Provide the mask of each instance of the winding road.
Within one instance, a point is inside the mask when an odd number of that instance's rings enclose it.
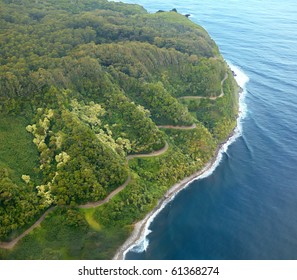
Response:
[[[84,209],[90,208],[94,208],[102,205],[106,203],[111,199],[117,194],[121,191],[130,183],[131,179],[131,176],[130,173],[127,179],[123,184],[113,191],[103,200],[102,200],[95,202],[90,202],[86,204],[78,206],[80,208],[86,208]],[[158,156],[166,152],[167,151],[169,146],[167,142],[165,142],[165,146],[161,149],[147,154],[137,154],[126,156],[127,162],[132,159],[134,158],[138,158],[151,157]]]
[[[48,213],[52,212],[55,208],[55,206],[53,206],[46,210],[42,216],[30,227],[17,237],[9,242],[0,242],[0,248],[7,249],[12,249],[17,243],[20,240],[27,235],[34,229],[38,226],[39,226],[42,221],[44,220]]]
[[[224,96],[223,85],[226,80],[228,77],[228,73],[226,72],[224,77],[222,81],[221,82],[221,91],[220,95],[212,97],[202,96],[182,96],[178,98],[180,99],[204,99],[217,100],[215,99],[220,98]]]
[[[41,223],[46,217],[46,216],[56,208],[56,206],[52,206],[47,210],[44,213],[34,224],[17,237],[9,242],[0,242],[0,248],[7,249],[12,249],[18,242],[20,240],[27,235],[37,227],[41,224]],[[130,173],[126,181],[120,186],[109,194],[105,199],[95,202],[90,202],[83,205],[79,205],[78,208],[85,208],[83,209],[94,208],[100,206],[106,203],[122,190],[130,183],[131,179]],[[167,142],[166,141],[164,147],[159,150],[146,154],[138,154],[130,155],[126,157],[127,162],[132,159],[135,158],[151,157],[158,156],[166,152],[167,151],[169,146]]]
[[[52,206],[44,212],[42,216],[30,227],[17,237],[9,242],[0,242],[0,248],[7,249],[12,249],[18,242],[20,240],[27,235],[37,227],[41,224],[49,213],[53,211],[57,206]],[[127,180],[120,186],[109,194],[105,199],[95,202],[90,202],[83,205],[79,205],[78,207],[83,209],[94,208],[102,205],[106,203],[111,200],[114,196],[124,189],[131,181],[131,176],[129,173]],[[147,154],[140,154],[128,155],[126,158],[127,162],[132,159],[135,158],[151,157],[158,156],[166,152],[169,146],[167,142],[165,142],[165,146],[161,149]],[[224,96],[223,84],[228,77],[228,73],[226,73],[224,78],[221,82],[221,93],[219,96],[213,97],[189,96],[179,97],[182,98],[196,99],[201,98],[208,98],[214,100]],[[183,126],[163,125],[159,125],[158,128],[182,129],[184,130],[193,129],[197,128],[195,123],[190,126]]]
[[[194,123],[193,125],[189,126],[181,126],[165,125],[158,125],[158,128],[163,128],[178,129],[185,130],[194,129],[196,128],[196,124]]]

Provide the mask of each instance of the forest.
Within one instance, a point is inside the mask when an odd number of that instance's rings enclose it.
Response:
[[[200,169],[215,155],[216,148],[227,138],[235,127],[238,110],[238,88],[231,71],[221,55],[217,46],[204,29],[176,11],[149,13],[141,6],[103,0],[0,0],[0,242],[0,259],[110,259],[132,231],[133,225],[155,207],[167,190],[178,181]],[[42,222],[14,245],[7,245],[29,228],[50,209]],[[100,206],[80,207],[103,200]]]

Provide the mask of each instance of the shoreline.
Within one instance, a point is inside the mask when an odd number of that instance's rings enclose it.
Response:
[[[125,255],[133,245],[137,245],[142,238],[145,238],[145,233],[147,229],[147,224],[150,219],[154,219],[157,214],[182,190],[189,186],[191,182],[207,177],[207,172],[212,170],[212,168],[216,168],[218,163],[221,161],[222,155],[225,151],[225,148],[229,146],[239,135],[239,124],[237,123],[236,127],[232,131],[224,142],[220,143],[216,149],[214,155],[206,164],[203,168],[186,177],[169,188],[163,196],[158,202],[155,208],[150,212],[141,220],[134,224],[134,228],[127,240],[120,246],[112,259],[115,260],[124,260]],[[242,118],[239,115],[237,122]]]
[[[155,208],[150,212],[141,220],[134,224],[134,228],[127,240],[118,248],[112,260],[123,260],[127,252],[134,246],[138,245],[143,238],[145,240],[147,231],[150,224],[149,222],[153,220],[157,215],[178,193],[180,191],[187,187],[192,182],[207,177],[213,172],[219,164],[223,155],[227,150],[227,149],[241,134],[242,129],[241,120],[245,118],[246,114],[246,107],[244,101],[246,93],[245,84],[250,80],[241,69],[229,62],[227,62],[231,71],[236,73],[235,79],[238,85],[239,105],[236,121],[236,125],[225,140],[225,141],[219,144],[216,149],[214,155],[201,170],[194,172],[191,176],[186,177],[169,188],[163,196],[158,202]]]

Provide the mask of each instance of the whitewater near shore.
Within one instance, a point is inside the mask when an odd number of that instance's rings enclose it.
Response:
[[[194,181],[207,177],[213,173],[216,168],[220,163],[222,159],[223,153],[225,153],[230,145],[239,137],[241,136],[242,128],[241,124],[246,115],[246,105],[244,101],[246,93],[246,89],[245,86],[249,79],[243,71],[238,67],[229,62],[227,63],[235,75],[235,79],[242,90],[239,97],[239,112],[237,120],[237,125],[226,140],[226,141],[218,146],[214,157],[206,164],[204,168],[185,178],[171,187],[153,210],[147,214],[145,218],[135,224],[134,229],[129,238],[125,242],[117,251],[113,259],[124,259],[128,251],[142,252],[146,250],[149,245],[149,241],[147,237],[150,232],[149,227],[155,218],[169,202],[173,200],[176,195],[182,190],[188,186]]]

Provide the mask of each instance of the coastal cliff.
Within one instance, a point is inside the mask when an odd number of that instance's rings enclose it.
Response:
[[[173,185],[200,170],[215,156],[218,146],[226,140],[235,127],[238,113],[238,88],[231,71],[220,54],[217,46],[204,29],[190,21],[187,17],[173,11],[151,14],[140,6],[97,0],[85,0],[75,3],[71,1],[41,0],[35,3],[25,1],[0,1],[0,50],[0,144],[2,152],[0,158],[0,259],[110,259],[131,233],[136,222],[144,218],[157,204]]]

